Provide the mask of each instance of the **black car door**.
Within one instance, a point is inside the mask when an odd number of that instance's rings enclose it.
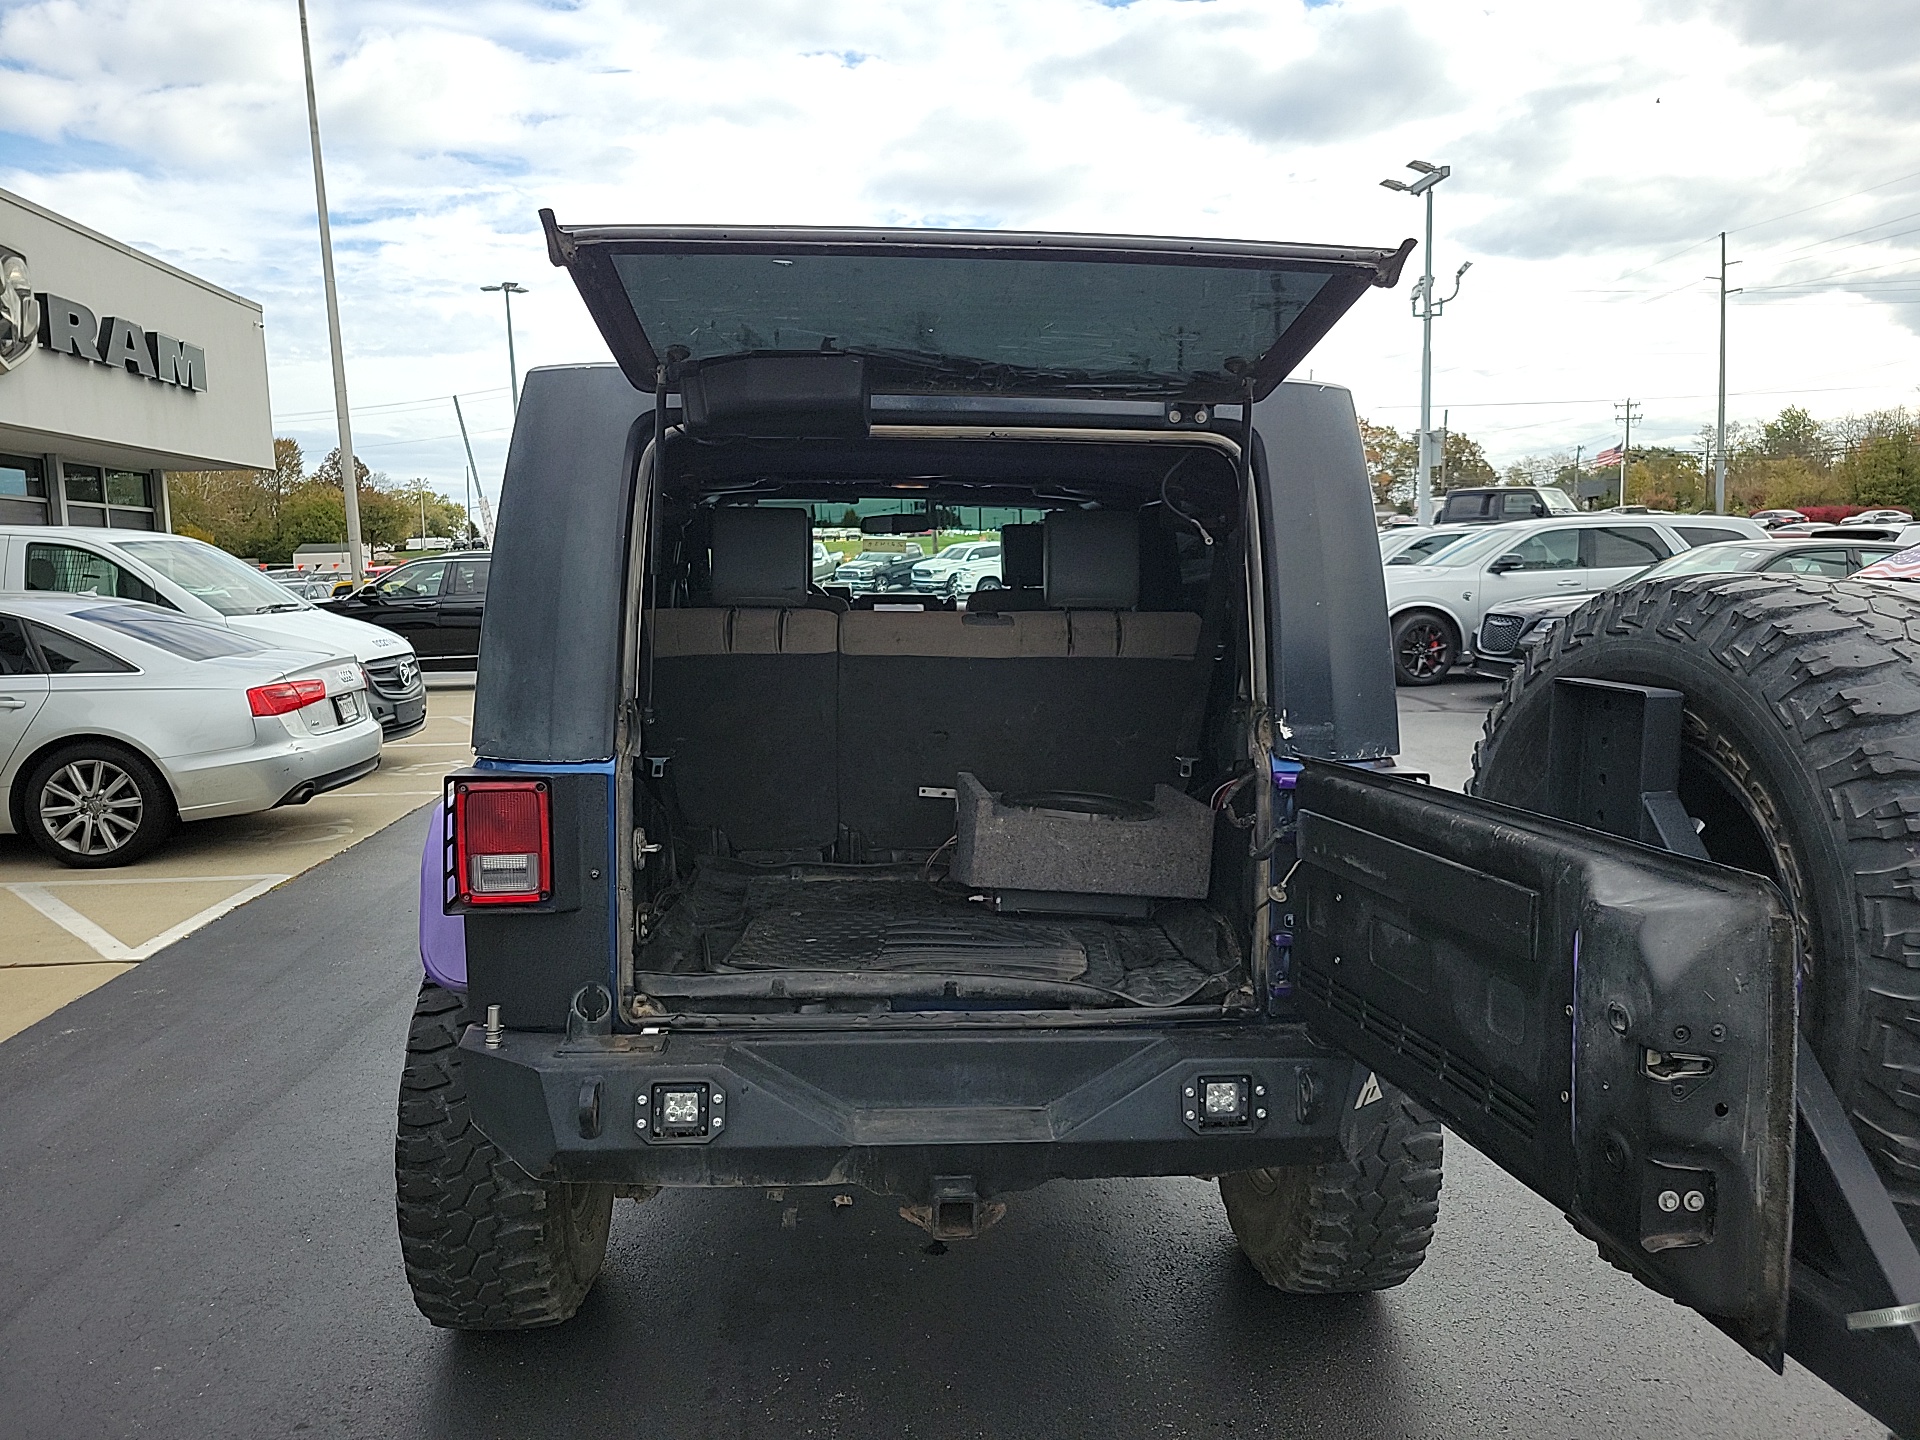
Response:
[[[419,657],[437,657],[442,654],[439,621],[440,595],[448,562],[432,560],[407,563],[368,585],[349,602],[356,617],[389,629],[407,639]]]
[[[1784,903],[1766,880],[1551,819],[1355,768],[1312,762],[1297,786],[1298,860],[1285,887],[1293,914],[1291,964],[1298,1000],[1311,1028],[1427,1104],[1473,1145],[1560,1209],[1610,1257],[1650,1286],[1699,1311],[1769,1363],[1779,1364],[1786,1324],[1793,1175],[1796,940]]]
[[[481,556],[457,556],[447,562],[446,577],[439,604],[438,656],[471,664],[477,661],[490,558]]]

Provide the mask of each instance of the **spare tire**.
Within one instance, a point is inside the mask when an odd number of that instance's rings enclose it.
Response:
[[[1793,910],[1802,940],[1801,1026],[1909,1226],[1920,1236],[1920,600],[1865,582],[1723,574],[1644,583],[1603,593],[1566,618],[1516,669],[1486,720],[1469,792],[1528,810],[1545,811],[1552,680],[1576,676],[1671,688],[1685,695],[1679,793],[1712,859],[1772,878]]]

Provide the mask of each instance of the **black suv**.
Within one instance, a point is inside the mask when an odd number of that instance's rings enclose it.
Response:
[[[1505,523],[1579,513],[1578,506],[1558,487],[1501,486],[1452,489],[1445,493],[1442,506],[1433,519],[1436,525]]]
[[[1350,305],[1397,279],[1412,243],[1393,249],[1020,233],[561,226],[543,214],[551,259],[569,271],[619,364],[532,371],[511,439],[494,561],[515,601],[486,611],[472,736],[480,762],[451,776],[424,873],[423,984],[402,1079],[397,1156],[400,1236],[417,1305],[439,1325],[514,1329],[571,1316],[602,1266],[614,1199],[662,1188],[855,1184],[893,1196],[935,1237],[977,1236],[1020,1190],[1062,1177],[1218,1175],[1227,1218],[1249,1259],[1277,1287],[1318,1294],[1393,1286],[1419,1266],[1437,1213],[1442,1140],[1438,1116],[1565,1212],[1617,1262],[1773,1359],[1783,1338],[1792,1169],[1796,930],[1771,879],[1695,857],[1740,829],[1724,808],[1700,835],[1656,771],[1584,764],[1610,725],[1622,755],[1657,756],[1660,731],[1629,745],[1633,687],[1569,689],[1550,765],[1536,690],[1494,743],[1512,778],[1593,779],[1548,814],[1433,788],[1370,768],[1398,749],[1395,690],[1368,472],[1349,393],[1326,383],[1281,383]],[[811,524],[878,500],[1039,516],[1040,583],[977,595],[965,610],[853,607],[810,586]],[[1641,800],[1682,855],[1642,845]],[[1747,623],[1737,595],[1711,623]],[[1778,638],[1727,655],[1787,654]]]
[[[467,670],[477,662],[491,557],[488,552],[480,551],[409,561],[348,595],[322,603],[319,607],[397,632],[409,641],[423,668]]]

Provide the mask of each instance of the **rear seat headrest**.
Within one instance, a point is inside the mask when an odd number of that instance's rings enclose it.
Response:
[[[1044,549],[1043,526],[1038,523],[1019,523],[1003,526],[1000,531],[1000,573],[1003,586],[1008,589],[1041,588],[1044,582]]]
[[[811,573],[811,522],[807,511],[796,508],[757,508],[727,507],[714,511],[711,542],[712,558],[710,589],[715,606],[781,607],[805,606],[808,602]]]
[[[1060,510],[1050,511],[1045,518],[1044,588],[1047,606],[1064,609],[1133,609],[1139,598],[1139,532],[1137,515],[1131,512]]]

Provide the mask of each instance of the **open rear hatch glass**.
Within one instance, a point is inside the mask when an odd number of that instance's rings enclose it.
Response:
[[[1165,238],[939,230],[563,226],[542,210],[551,259],[569,270],[621,368],[638,389],[715,362],[753,355],[851,355],[864,357],[870,391],[1230,401],[1269,394],[1368,287],[1395,285],[1413,241],[1388,249]]]

